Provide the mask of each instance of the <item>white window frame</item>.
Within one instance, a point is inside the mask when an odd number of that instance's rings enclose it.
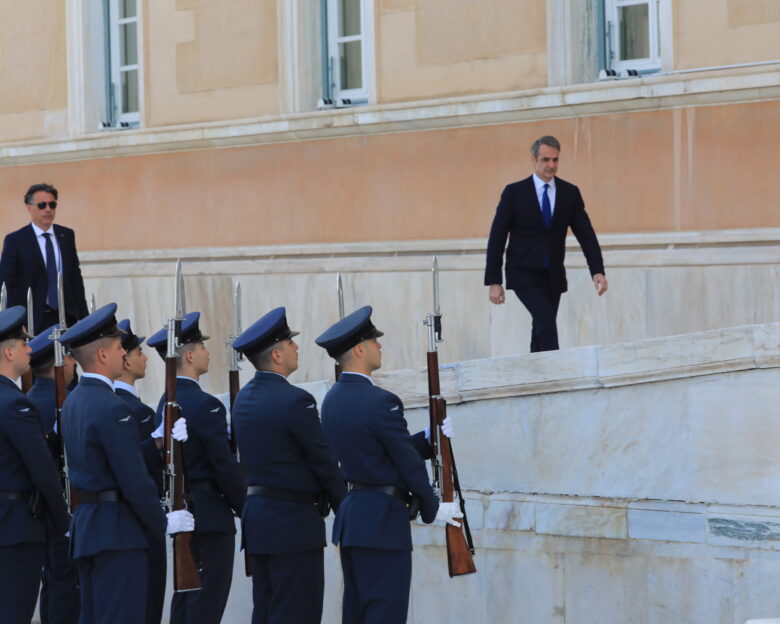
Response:
[[[136,16],[128,18],[119,18],[119,0],[108,0],[109,10],[110,74],[112,96],[111,106],[113,107],[112,118],[118,126],[123,125],[138,126],[141,122],[141,113],[143,106],[143,95],[142,28],[140,16],[142,8],[142,0],[136,0]],[[121,26],[130,23],[136,23],[137,53],[137,64],[127,65],[120,65],[120,34]],[[122,74],[133,70],[137,70],[138,86],[138,112],[125,113],[121,112],[122,94]]]
[[[620,72],[631,69],[641,72],[653,72],[661,70],[667,57],[665,51],[669,37],[665,36],[667,17],[666,5],[669,0],[605,0],[605,18],[608,44],[607,55],[607,67]],[[618,57],[621,45],[619,16],[621,8],[635,5],[648,5],[649,51],[649,57],[641,59],[635,59],[623,60]]]
[[[338,107],[346,100],[350,101],[352,105],[366,103],[374,101],[375,80],[374,51],[375,42],[374,29],[374,0],[360,0],[361,16],[361,34],[345,37],[339,37],[338,33],[340,21],[339,8],[341,0],[327,0],[327,12],[328,66],[327,77],[330,83],[328,91]],[[361,51],[362,87],[358,89],[341,89],[341,82],[339,56],[339,44],[352,41],[361,41]]]

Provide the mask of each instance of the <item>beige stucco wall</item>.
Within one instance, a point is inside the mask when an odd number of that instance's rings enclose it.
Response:
[[[65,50],[65,3],[46,0],[26,0],[22,2],[3,2],[0,18],[0,135],[3,141],[9,141],[47,136],[62,136],[67,128],[67,88]]]
[[[686,0],[674,2],[675,46],[675,69],[682,69],[726,64],[743,63],[778,59],[780,55],[777,44],[780,39],[780,4],[775,0]]]
[[[146,0],[144,5],[146,77],[145,82],[146,125],[151,127],[190,122],[249,117],[279,113],[278,90],[278,50],[276,0]]]
[[[599,232],[675,231],[778,226],[780,222],[775,178],[767,173],[779,166],[776,145],[780,143],[780,101],[595,116],[512,124],[307,141],[0,168],[0,206],[15,207],[0,214],[0,231],[8,231],[28,221],[20,197],[29,184],[47,179],[62,191],[58,220],[78,229],[81,249],[125,249],[481,237],[487,234],[503,185],[530,175],[528,148],[542,133],[558,135],[563,145],[560,176],[580,185],[590,216]]]
[[[450,0],[439,2],[428,0],[380,0],[377,4],[377,90],[379,103],[474,93],[496,92],[546,86],[546,3],[542,0]]]

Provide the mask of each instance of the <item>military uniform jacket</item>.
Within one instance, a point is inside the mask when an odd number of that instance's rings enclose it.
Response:
[[[181,414],[187,421],[188,440],[182,444],[182,455],[186,480],[191,498],[189,509],[195,517],[195,530],[201,532],[235,533],[234,513],[241,513],[245,491],[245,480],[236,459],[229,446],[225,407],[219,399],[203,391],[194,379],[178,377],[176,381],[176,397],[181,409]],[[209,481],[220,491],[210,491],[188,486],[195,481]],[[158,423],[162,421],[165,399],[163,394],[157,409]]]
[[[138,428],[142,454],[148,473],[152,478],[158,490],[158,496],[162,497],[164,488],[163,477],[164,464],[162,454],[151,437],[151,433],[155,430],[155,411],[132,393],[124,389],[116,388],[116,395],[123,400],[132,411],[133,416]]]
[[[403,414],[403,404],[397,396],[372,384],[369,380],[359,375],[343,373],[325,397],[322,407],[322,423],[326,437],[340,461],[343,476],[347,481],[373,485],[393,485],[421,497],[421,515],[424,522],[429,523],[435,519],[438,503],[430,484],[423,457],[430,457],[430,448],[422,433],[410,437]],[[333,542],[345,547],[360,547],[390,550],[412,550],[411,528],[407,509],[401,500],[385,494],[362,490],[354,490],[349,492],[339,509],[333,528]]]
[[[37,408],[39,417],[46,441],[52,453],[52,456],[56,458],[58,452],[56,435],[54,431],[56,419],[56,399],[55,380],[50,378],[35,377],[34,383],[28,392],[27,396]]]
[[[290,384],[282,375],[266,372],[256,372],[255,376],[237,395],[233,408],[234,421],[241,460],[247,474],[247,485],[260,485],[280,489],[325,495],[335,511],[346,493],[336,457],[325,439],[314,398],[307,392]],[[300,552],[324,547],[326,543],[324,522],[316,506],[310,503],[281,501],[261,496],[251,496],[246,499],[243,514],[243,536],[245,548],[253,554],[274,554]]]
[[[149,544],[144,531],[155,536],[164,536],[166,528],[166,517],[161,507],[156,487],[147,473],[142,456],[137,426],[130,409],[104,381],[83,376],[63,404],[62,423],[71,486],[80,490],[95,492],[111,489],[118,489],[124,501],[81,504],[76,508],[71,525],[71,551],[74,558],[90,556],[108,550],[146,549]]]
[[[68,529],[69,519],[57,468],[45,442],[37,410],[34,405],[11,380],[4,376],[0,376],[0,492],[16,492],[37,489],[41,494],[45,505],[47,518],[56,531],[64,535]],[[0,546],[31,542],[46,543],[46,525],[43,517],[33,518],[24,503],[0,498]]]

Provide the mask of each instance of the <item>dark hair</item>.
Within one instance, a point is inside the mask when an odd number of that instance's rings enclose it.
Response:
[[[542,145],[546,145],[560,151],[561,147],[559,141],[555,137],[547,135],[539,138],[533,143],[531,148],[531,152],[534,158],[538,158],[539,150]]]
[[[24,197],[24,201],[25,205],[31,204],[34,194],[38,192],[46,192],[52,194],[55,200],[59,199],[58,198],[58,192],[56,188],[46,183],[38,183],[40,184],[35,184],[29,187]]]

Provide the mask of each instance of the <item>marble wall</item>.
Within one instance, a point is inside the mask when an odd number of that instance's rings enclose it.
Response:
[[[209,392],[220,393],[227,390],[228,351],[225,342],[230,333],[233,287],[237,280],[242,283],[244,328],[273,307],[286,305],[291,326],[303,332],[299,338],[301,366],[293,379],[301,383],[332,376],[332,361],[312,342],[327,326],[337,320],[336,273],[342,272],[346,311],[368,304],[375,306],[374,321],[387,334],[383,340],[384,370],[406,369],[424,365],[428,336],[421,322],[432,306],[430,262],[435,253],[439,258],[445,343],[441,347],[440,359],[444,363],[527,353],[530,340],[530,316],[511,292],[504,306],[490,305],[483,282],[485,240],[479,239],[400,242],[97,252],[81,253],[87,294],[95,293],[97,303],[119,302],[119,315],[132,317],[135,331],[146,336],[161,327],[173,306],[173,275],[176,258],[182,258],[189,309],[203,312],[202,328],[211,336],[212,370],[202,381]],[[610,288],[605,297],[596,296],[576,240],[568,241],[569,292],[563,296],[558,318],[561,347],[618,343],[747,324],[772,322],[780,318],[780,228],[759,230],[734,230],[601,236]],[[162,390],[163,363],[153,353],[147,379],[139,383],[146,401],[155,402]],[[251,376],[250,365],[243,364],[242,383]]]
[[[737,327],[613,345],[570,348],[553,353],[511,356],[459,362],[441,368],[442,390],[456,425],[455,449],[477,551],[478,574],[454,579],[447,578],[443,528],[418,524],[413,527],[415,550],[410,622],[530,624],[741,624],[750,618],[780,615],[776,578],[780,573],[780,423],[773,408],[780,403],[780,323]],[[377,374],[377,382],[403,397],[411,431],[422,429],[427,418],[425,377],[419,368]],[[238,557],[226,623],[247,622],[251,608],[251,586]],[[327,548],[325,623],[339,623],[341,582],[337,549]],[[321,400],[331,381],[322,380],[301,384]]]

